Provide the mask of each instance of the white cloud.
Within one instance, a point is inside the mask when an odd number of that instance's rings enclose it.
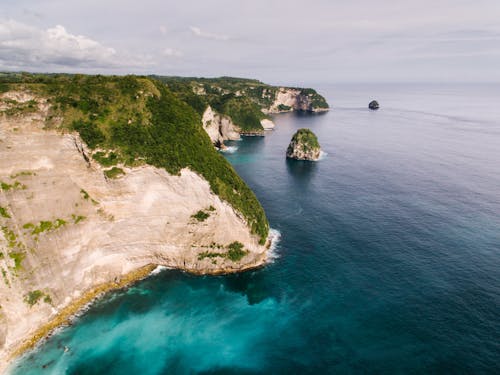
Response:
[[[199,28],[191,25],[190,29],[193,34],[198,37],[209,39],[216,40],[226,41],[230,39],[229,36],[221,34],[217,34],[204,31],[203,31]]]
[[[182,57],[183,55],[184,54],[180,51],[175,49],[169,48],[167,48],[162,51],[163,56],[172,57]]]
[[[117,67],[123,59],[118,58],[116,50],[106,46],[86,36],[72,34],[60,25],[43,30],[12,20],[0,21],[0,67],[11,69],[26,69],[35,70],[55,68],[59,67],[102,68]]]

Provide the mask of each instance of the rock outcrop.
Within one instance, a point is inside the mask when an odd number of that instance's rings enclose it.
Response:
[[[289,158],[299,160],[315,161],[319,159],[321,154],[321,149],[316,136],[310,129],[299,129],[294,135],[287,149],[286,153],[286,157]]]
[[[379,103],[375,100],[374,100],[370,102],[368,107],[370,108],[368,109],[374,110],[378,110],[379,108]]]
[[[261,122],[262,127],[266,130],[270,130],[274,129],[275,125],[274,122],[268,119],[265,119],[261,120]]]
[[[240,128],[233,123],[232,119],[228,116],[217,113],[209,106],[208,106],[202,116],[202,123],[203,127],[209,136],[213,144],[218,148],[224,148],[224,141],[229,140],[240,140]]]
[[[239,140],[241,139],[240,135],[253,135],[262,136],[264,132],[260,131],[248,132],[250,131],[242,131],[240,127],[236,124],[233,121],[229,116],[218,113],[209,105],[202,116],[202,123],[203,127],[209,136],[216,148],[221,149],[225,149],[224,141],[229,140]],[[268,119],[263,119],[259,122],[264,130],[272,130],[275,126],[274,122]]]
[[[264,108],[263,111],[269,113],[275,113],[295,111],[314,112],[323,112],[328,110],[328,106],[322,97],[318,98],[318,94],[311,90],[280,87],[275,93],[274,101],[272,103],[269,108]]]

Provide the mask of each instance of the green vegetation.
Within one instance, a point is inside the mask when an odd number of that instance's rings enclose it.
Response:
[[[225,159],[214,149],[208,136],[202,127],[199,113],[206,108],[204,97],[196,105],[194,97],[183,100],[182,95],[175,94],[159,81],[151,78],[130,76],[121,77],[56,74],[32,74],[14,73],[0,75],[0,83],[6,83],[13,89],[22,87],[48,99],[52,105],[49,118],[63,118],[62,125],[55,121],[46,123],[47,128],[58,126],[62,129],[76,130],[89,147],[104,150],[111,150],[122,158],[125,164],[139,161],[164,169],[172,174],[179,174],[182,169],[187,167],[204,177],[209,183],[213,192],[230,204],[243,215],[253,233],[258,234],[263,245],[267,237],[269,226],[262,207],[253,193]],[[243,122],[257,126],[256,118],[243,113],[250,105],[234,94],[219,100],[219,107],[243,118]],[[83,199],[90,200],[89,194],[82,189]],[[261,117],[260,107],[253,105]],[[211,96],[215,102],[216,93]],[[184,82],[180,86],[188,87]],[[109,173],[115,174],[119,169]]]
[[[297,131],[292,138],[292,142],[298,143],[303,145],[304,151],[308,152],[311,149],[316,149],[320,148],[320,146],[316,136],[311,130],[306,128],[302,128]]]
[[[35,290],[28,292],[24,297],[24,301],[30,306],[34,306],[37,302],[43,298],[43,302],[50,304],[52,303],[52,300],[50,296],[40,290]]]
[[[106,153],[107,152],[98,151],[92,155],[92,158],[98,162],[101,165],[105,167],[109,167],[114,166],[120,162],[121,162],[120,156],[115,153],[116,152],[112,152]]]
[[[86,219],[86,217],[84,216],[72,214],[72,217],[74,224],[77,224],[82,221]]]
[[[22,262],[24,259],[26,255],[25,253],[21,252],[11,252],[10,251],[9,256],[14,262],[14,270],[17,271],[21,270],[22,268]]]
[[[28,187],[18,181],[16,181],[12,184],[9,184],[2,181],[0,181],[0,186],[1,190],[7,191],[12,190],[24,190]]]
[[[88,200],[90,199],[90,197],[88,193],[83,189],[81,189],[80,192],[83,198],[83,199]]]
[[[302,94],[308,96],[311,100],[311,101],[313,108],[329,108],[328,104],[325,99],[325,98],[318,94],[315,90],[310,88],[305,88],[307,89],[300,89]]]
[[[260,122],[263,119],[268,117],[262,113],[260,105],[247,96],[237,95],[238,88],[242,82],[249,83],[258,83],[258,81],[227,78],[218,80],[216,79],[184,79],[177,77],[155,77],[166,83],[170,90],[179,98],[195,109],[197,113],[201,115],[209,105],[219,113],[230,116],[234,123],[240,127],[243,133],[260,133],[264,130]],[[202,95],[196,95],[192,89],[200,88],[205,93]]]
[[[14,100],[8,99],[3,99],[2,101],[7,104],[7,108],[0,111],[0,112],[5,114],[9,116],[12,116],[20,114],[24,114],[36,111],[38,109],[38,105],[36,101],[32,100],[25,102],[18,102]]]
[[[8,84],[4,83],[0,83],[0,93],[4,93],[10,91],[10,86]]]
[[[232,118],[233,122],[241,128],[242,132],[262,132],[263,128],[260,121],[268,117],[263,114],[258,105],[244,97],[229,97],[222,103],[214,106],[215,110],[221,113],[226,114]]]
[[[7,286],[10,287],[10,283],[7,277],[7,272],[3,269],[1,270],[4,281]]]
[[[210,214],[204,211],[200,210],[199,211],[191,216],[191,218],[193,218],[201,222],[205,221],[210,215]]]
[[[36,175],[36,173],[32,171],[22,171],[11,175],[10,178],[13,179],[14,179],[21,176],[31,176]]]
[[[237,241],[235,241],[228,246],[229,250],[228,249],[227,257],[234,262],[241,260],[248,252],[249,251],[245,250],[243,244]]]
[[[67,225],[67,221],[63,219],[58,218],[53,221],[41,221],[36,225],[32,223],[27,223],[23,225],[23,229],[31,230],[31,234],[36,236],[37,235],[41,233],[56,230],[63,226]]]
[[[104,134],[97,125],[93,122],[81,120],[75,120],[72,124],[72,130],[78,131],[81,137],[87,144],[92,150],[98,145],[104,142],[106,138]]]
[[[17,237],[14,231],[9,228],[6,226],[2,226],[2,231],[6,240],[7,240],[8,246],[9,248],[13,248],[18,246]]]
[[[11,217],[8,213],[6,209],[7,208],[5,208],[1,206],[0,207],[0,216],[6,218],[11,218]]]
[[[278,110],[281,111],[289,111],[293,108],[291,107],[283,104],[279,104],[278,106]]]
[[[205,221],[209,216],[210,218],[210,212],[214,212],[216,209],[211,204],[207,209],[203,210],[200,210],[191,216],[191,218],[198,220],[200,222],[201,222]]]
[[[104,170],[104,172],[105,176],[110,179],[113,179],[125,174],[124,170],[121,168],[115,167],[110,168],[112,169]]]
[[[261,109],[269,109],[275,100],[280,87],[267,85],[257,80],[228,77],[212,78],[178,77],[168,77],[154,76],[154,78],[166,83],[171,90],[180,98],[192,106],[201,114],[209,104],[220,113],[231,116],[236,124],[240,125],[244,131],[255,131],[263,129],[255,122],[256,117],[260,120],[267,117],[262,114]],[[308,97],[314,109],[329,108],[326,100],[313,89],[305,88],[286,87],[286,89],[298,90],[302,96]],[[238,111],[235,111],[235,107],[245,107],[245,118],[235,119],[234,115],[238,116]],[[281,105],[277,108],[281,111],[289,111],[294,108],[285,105]]]
[[[87,191],[86,191],[83,189],[81,189],[80,192],[82,196],[83,199],[86,200],[90,201],[95,205],[99,204],[98,203],[97,201],[90,197],[90,196]]]
[[[214,258],[219,257],[228,259],[234,262],[240,261],[247,253],[248,255],[248,250],[245,250],[243,244],[237,241],[232,243],[227,246],[228,251],[224,253],[218,252],[211,252],[207,251],[203,252],[198,255],[198,260],[201,260],[205,258]],[[216,248],[214,247],[220,248],[220,247],[213,243],[214,246],[210,248]]]

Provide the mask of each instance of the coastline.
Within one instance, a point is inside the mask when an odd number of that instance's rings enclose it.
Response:
[[[59,312],[48,322],[38,328],[9,353],[6,359],[7,361],[5,369],[17,358],[29,350],[33,348],[41,341],[46,338],[56,329],[69,324],[71,319],[87,305],[100,298],[105,294],[115,290],[118,290],[129,286],[136,282],[146,278],[155,270],[157,266],[152,264],[148,264],[124,275],[116,281],[109,282],[100,284],[87,291],[79,298],[71,302]]]
[[[39,327],[32,333],[22,340],[20,344],[8,351],[7,355],[0,364],[0,373],[4,373],[12,364],[15,360],[19,358],[28,351],[34,348],[53,333],[57,329],[71,324],[71,319],[80,313],[86,306],[103,297],[108,293],[132,286],[136,282],[143,280],[155,274],[155,270],[162,265],[154,264],[148,264],[132,271],[122,276],[117,281],[106,282],[93,287],[86,291],[82,296],[71,302],[54,316],[51,320]],[[267,253],[273,246],[274,238],[269,238],[262,261],[244,265],[240,268],[227,268],[219,270],[201,270],[164,266],[173,269],[178,269],[185,272],[196,275],[219,275],[243,272],[254,270],[266,266],[273,257],[268,258]],[[276,237],[276,241],[279,241],[279,237]]]

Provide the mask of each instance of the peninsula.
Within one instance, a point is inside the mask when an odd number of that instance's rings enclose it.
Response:
[[[121,287],[146,276],[158,266],[177,268],[199,274],[212,274],[236,272],[265,265],[270,244],[269,225],[263,209],[256,197],[227,161],[212,147],[231,133],[222,132],[222,138],[215,137],[207,120],[231,123],[230,130],[237,134],[259,132],[271,122],[266,113],[295,110],[318,111],[327,109],[328,105],[317,93],[303,89],[276,88],[257,81],[225,78],[216,80],[128,76],[97,76],[53,74],[2,73],[0,80],[0,272],[0,373],[4,370],[9,360],[34,344],[90,301],[104,292]]]

